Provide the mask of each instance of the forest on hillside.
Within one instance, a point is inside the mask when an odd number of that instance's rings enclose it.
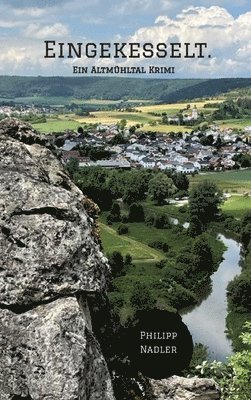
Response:
[[[118,100],[136,99],[145,100],[154,100],[160,102],[174,102],[182,100],[213,96],[221,94],[237,88],[245,88],[251,86],[251,78],[215,79],[152,79],[109,77],[41,77],[0,76],[0,98],[4,98],[11,99],[34,96],[57,97],[69,97],[85,99],[89,99],[93,98],[97,99]]]

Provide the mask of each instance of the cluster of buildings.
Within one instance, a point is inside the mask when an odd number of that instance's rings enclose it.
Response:
[[[14,105],[0,105],[0,116],[8,117],[17,116],[24,116],[32,114],[48,114],[52,112],[52,111],[50,107],[40,107],[32,105],[21,105],[20,103],[20,106]]]
[[[106,168],[120,168],[124,169],[137,168],[141,168],[165,170],[172,170],[189,174],[195,173],[204,170],[216,170],[231,169],[235,167],[234,155],[238,153],[251,153],[251,149],[249,141],[249,135],[246,131],[241,134],[234,133],[230,128],[222,132],[215,125],[202,134],[213,138],[212,146],[206,146],[200,143],[202,132],[179,134],[179,137],[160,133],[155,135],[139,134],[131,134],[126,144],[111,145],[111,141],[119,132],[115,126],[107,127],[102,126],[102,130],[99,126],[96,131],[83,138],[80,136],[73,139],[68,139],[62,149],[63,156],[63,160],[66,164],[72,157],[77,158],[81,167],[86,166],[93,166],[97,165]],[[102,147],[109,151],[111,155],[109,160],[102,160],[94,162],[87,157],[81,157],[79,151],[73,148],[77,145]],[[220,146],[214,145],[220,142]]]
[[[192,110],[193,111],[189,112],[187,110],[182,113],[182,121],[184,122],[197,121],[199,117],[198,113],[198,109],[197,109],[196,105],[195,105]],[[180,122],[180,118],[176,115],[168,117],[168,123],[179,124]]]

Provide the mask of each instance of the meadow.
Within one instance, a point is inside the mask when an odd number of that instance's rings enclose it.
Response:
[[[58,132],[62,132],[68,129],[76,131],[80,125],[77,121],[69,119],[58,119],[48,118],[46,123],[33,123],[32,126],[37,130],[40,132],[45,133]]]
[[[186,102],[165,104],[159,104],[147,105],[136,107],[137,110],[144,112],[161,114],[165,112],[165,113],[170,114],[178,112],[180,110],[185,110],[189,104],[190,106],[188,113],[195,105],[199,111],[203,111],[208,108],[206,106],[209,102],[214,103],[220,103],[224,101],[223,99],[211,99],[213,100],[200,101],[196,101],[190,100]],[[210,108],[210,110],[215,110],[211,108]]]
[[[110,253],[114,251],[119,251],[124,257],[127,253],[131,255],[134,263],[139,263],[143,261],[149,263],[153,262],[155,263],[159,261],[163,258],[163,253],[160,252],[152,248],[130,236],[130,237],[123,235],[118,235],[115,229],[104,224],[100,222],[99,225],[102,244],[104,248],[106,254]]]
[[[234,128],[239,129],[243,129],[248,126],[251,126],[251,118],[250,118],[246,117],[248,118],[232,119],[222,120],[218,120],[217,123],[221,128],[222,129]]]
[[[213,182],[219,186],[224,192],[240,194],[243,194],[247,192],[251,194],[251,169],[247,169],[243,170],[235,170],[218,172],[214,172],[204,173],[190,177],[190,188],[204,180],[208,180]]]
[[[83,100],[72,98],[50,97],[44,99],[46,105],[53,105],[58,107],[58,116],[47,116],[47,121],[44,123],[33,124],[35,128],[42,132],[47,133],[51,131],[57,132],[69,129],[76,130],[80,125],[89,124],[115,124],[123,119],[127,121],[127,127],[140,125],[139,129],[149,132],[157,132],[164,133],[191,132],[193,128],[188,126],[170,125],[166,125],[162,124],[162,114],[164,113],[168,116],[173,116],[182,110],[187,110],[188,115],[195,105],[199,112],[203,112],[204,115],[209,117],[216,108],[206,107],[210,103],[221,103],[225,97],[207,100],[182,102],[178,103],[157,104],[153,101],[139,100],[129,100],[125,101],[119,100],[91,99],[87,100]],[[234,128],[241,129],[251,125],[251,119],[247,117],[248,118],[219,120],[217,123],[222,129]],[[88,116],[80,116],[73,113],[61,113],[60,111],[65,105],[73,103],[78,105],[96,108],[96,111],[91,111]],[[33,97],[31,98],[25,98],[27,104],[38,102],[39,98]],[[108,109],[116,105],[124,110],[116,110]],[[134,111],[127,111],[126,107],[134,107]],[[22,99],[15,99],[18,101]]]
[[[251,209],[251,196],[245,197],[244,196],[232,195],[232,197],[228,198],[224,203],[222,206],[222,210],[226,213],[233,216],[237,218],[241,218],[245,215],[247,211]]]

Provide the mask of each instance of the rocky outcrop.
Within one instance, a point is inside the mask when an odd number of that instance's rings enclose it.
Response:
[[[28,125],[14,119],[0,122],[0,207],[1,211],[0,228],[0,250],[1,254],[0,275],[0,360],[0,400],[24,398],[35,400],[75,400],[114,399],[109,372],[98,342],[92,330],[92,325],[88,302],[88,296],[96,297],[105,292],[109,273],[107,262],[99,247],[93,215],[94,207],[72,183],[53,153],[53,149],[44,136],[39,135]]]
[[[157,380],[150,380],[154,400],[219,400],[221,396],[220,395],[220,389],[216,383],[211,379],[188,378],[184,378],[176,376],[159,381]]]
[[[46,305],[39,306],[30,311],[17,315],[8,310],[0,310],[1,326],[1,335],[0,339],[1,351],[1,365],[3,369],[0,390],[0,396],[1,400],[9,399],[12,394],[30,398],[36,400],[44,399],[48,400],[61,399],[69,400],[80,399],[95,400],[112,398],[112,390],[110,377],[107,369],[105,360],[101,352],[99,344],[92,333],[87,311],[81,310],[76,298],[69,298],[59,299]]]

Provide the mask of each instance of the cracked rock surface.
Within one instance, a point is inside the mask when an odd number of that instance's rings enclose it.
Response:
[[[72,400],[76,399],[90,400],[111,399],[112,390],[110,377],[98,343],[90,329],[89,323],[75,298],[57,299],[49,304],[39,306],[30,311],[17,315],[8,310],[0,310],[1,326],[0,346],[1,350],[1,364],[4,368],[4,378],[0,383],[0,400],[11,399],[10,394],[14,393],[22,398],[29,396],[34,400],[62,400]]]
[[[37,134],[29,125],[15,119],[7,119],[0,123],[0,250],[0,400],[26,399],[31,400],[114,400],[111,380],[107,366],[99,344],[92,330],[92,324],[88,303],[88,295],[95,296],[105,292],[109,273],[107,262],[100,249],[94,219],[95,207],[70,180],[55,155],[53,147],[47,142],[46,137]]]
[[[6,122],[0,124],[0,208],[1,212],[0,227],[0,249],[1,255],[0,278],[0,303],[9,306],[15,306],[38,304],[64,295],[71,295],[80,291],[87,292],[103,291],[106,285],[107,266],[106,261],[92,232],[93,228],[92,222],[85,209],[85,198],[79,190],[72,184],[59,162],[50,150],[41,145],[36,143],[38,135],[34,134],[22,126],[18,128],[22,133],[16,134],[17,140],[12,132],[16,132],[18,122],[12,119],[8,126]],[[29,145],[18,140],[25,137],[25,131],[30,141],[34,135],[34,143]]]
[[[151,385],[153,392],[153,398],[157,400],[220,400],[221,396],[219,386],[212,379],[200,378],[185,378],[177,376],[174,376],[167,379],[160,380],[150,380]]]

